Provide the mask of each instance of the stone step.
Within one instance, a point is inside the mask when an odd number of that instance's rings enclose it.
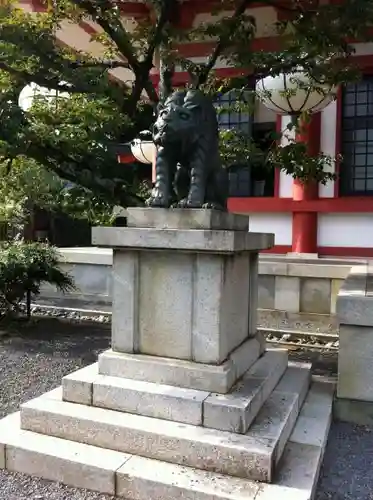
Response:
[[[269,440],[264,439],[260,441],[250,437],[147,417],[61,401],[57,399],[51,399],[42,396],[23,405],[21,409],[21,427],[26,430],[118,451],[225,474],[252,479],[270,480],[273,473],[273,463],[272,458],[274,451]]]
[[[46,479],[60,482],[73,486],[91,489],[113,495],[115,494],[116,484],[115,479],[116,471],[129,459],[131,455],[101,448],[22,430],[20,424],[20,412],[9,415],[0,421],[0,468],[5,468],[10,471],[30,474]]]
[[[120,496],[132,500],[173,500],[177,498],[190,500],[312,500],[316,486],[332,414],[332,404],[334,388],[332,384],[319,382],[312,385],[296,425],[287,445],[273,484],[258,483],[248,480],[196,469],[118,452],[32,432],[21,430],[19,413],[11,415],[0,421],[0,468],[5,468],[11,471],[30,474],[76,487],[88,488],[103,493]],[[59,391],[54,391],[47,397],[58,399]]]
[[[234,476],[269,482],[273,479],[274,467],[280,458],[287,440],[294,426],[297,415],[309,385],[309,365],[289,367],[284,376],[262,408],[247,434],[243,435],[212,429],[94,407],[64,402],[57,396],[44,395],[23,405],[21,409],[21,425],[23,429],[118,451]]]
[[[249,428],[251,424],[287,369],[288,357],[287,351],[278,349],[279,350],[268,350],[248,371],[243,378],[233,389],[230,393],[225,395],[214,393],[210,395],[204,400],[203,407],[203,426],[232,432],[245,434]]]
[[[294,427],[310,386],[311,376],[311,364],[307,363],[297,363],[289,362],[288,367],[284,375],[270,396],[263,405],[257,417],[254,421],[246,435],[260,440],[264,437],[273,443],[273,453],[272,457],[275,465],[280,461],[286,445]]]
[[[99,375],[97,362],[63,378],[63,400],[78,403],[184,423],[202,426],[239,433],[245,433],[283,374],[286,368],[288,359],[287,352],[283,350],[269,350],[258,360],[246,374],[244,378],[228,395],[224,395],[191,389],[180,388],[168,385],[104,375]]]
[[[209,396],[210,392],[177,387],[168,385],[104,375],[99,375],[97,362],[73,373],[63,378],[62,383],[64,401],[83,404],[167,420],[195,425],[202,425],[203,407],[203,401]]]
[[[335,385],[329,381],[323,382],[317,381],[312,384],[285,449],[279,465],[279,471],[276,475],[276,483],[282,486],[297,488],[308,491],[312,500],[315,495],[319,474],[327,442],[330,427],[332,420],[332,410]]]
[[[230,353],[227,359],[222,364],[208,364],[187,360],[140,354],[133,354],[114,351],[110,349],[105,351],[99,355],[98,360],[99,374],[104,375],[144,381],[181,387],[204,391],[222,393],[228,393],[232,387],[258,359],[264,350],[264,339],[262,335],[258,335],[248,339]]]

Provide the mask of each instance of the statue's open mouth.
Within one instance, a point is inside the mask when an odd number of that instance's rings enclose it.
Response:
[[[164,144],[169,143],[173,142],[173,134],[169,132],[171,131],[160,130],[158,133],[154,134],[153,140],[156,145],[166,145]]]

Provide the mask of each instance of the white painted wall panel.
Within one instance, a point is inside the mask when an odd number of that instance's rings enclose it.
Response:
[[[254,121],[257,123],[276,122],[277,118],[277,116],[275,112],[271,110],[268,109],[262,102],[258,101],[257,101],[254,114]]]
[[[365,43],[360,43],[352,44],[355,50],[354,56],[358,56],[371,55],[373,54],[373,44],[372,42],[369,42]]]
[[[249,230],[253,232],[266,233],[275,233],[275,245],[291,245],[292,239],[292,218],[291,214],[265,213],[249,213]]]
[[[280,172],[279,191],[279,198],[292,198],[293,194],[293,180],[292,176],[288,175],[282,171]],[[290,116],[282,116],[281,121],[281,131],[283,135],[281,142],[282,146],[288,144],[290,140],[294,137],[294,131],[288,131],[286,128],[288,124],[292,121]]]
[[[320,149],[323,154],[328,155],[335,158],[336,152],[337,115],[337,102],[333,100],[321,113],[321,126]],[[319,185],[319,196],[323,198],[328,197],[334,197],[334,181],[330,181],[325,185]],[[334,162],[329,171],[334,172],[335,170]]]
[[[373,248],[373,213],[342,213],[338,214],[319,214],[318,219],[318,246],[341,247],[354,247]]]

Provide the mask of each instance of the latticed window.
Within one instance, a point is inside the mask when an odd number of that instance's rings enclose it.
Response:
[[[233,108],[238,101],[239,95],[238,91],[233,90],[220,96],[216,101],[216,106],[219,108],[226,108],[227,112],[222,112],[218,117],[219,127],[225,129],[237,129],[245,133],[250,136],[252,133],[253,116],[246,111],[248,110],[237,110]]]
[[[229,170],[229,196],[234,197],[246,197],[251,195],[252,188],[251,175],[251,170],[249,166],[241,166],[232,166]]]
[[[270,133],[275,131],[275,123],[270,122],[266,123],[254,123],[253,114],[248,113],[248,109],[235,109],[234,107],[239,97],[245,99],[245,95],[240,94],[237,90],[233,90],[222,95],[215,101],[217,108],[222,108],[226,107],[227,111],[219,114],[218,117],[219,127],[222,129],[237,129],[253,139],[261,147],[265,150],[269,148],[272,141],[268,139]],[[258,179],[255,179],[255,174],[252,170],[251,165],[248,163],[233,165],[228,169],[229,181],[229,196],[234,197],[265,196],[273,196],[274,192],[274,177],[273,172],[269,172],[263,173],[264,177],[259,181],[262,185],[258,190]],[[246,98],[249,99],[249,94]]]
[[[341,152],[343,157],[340,172],[340,189],[342,195],[373,195],[373,77],[366,76],[361,82],[346,85],[343,91],[342,100],[342,145]]]
[[[252,134],[253,116],[245,110],[239,109],[233,109],[239,98],[239,91],[232,90],[218,97],[215,103],[218,108],[225,110],[218,115],[218,121],[220,129],[237,129],[251,137]],[[229,196],[234,197],[247,197],[251,195],[252,191],[251,172],[250,165],[232,165],[229,169],[228,173],[229,179]]]

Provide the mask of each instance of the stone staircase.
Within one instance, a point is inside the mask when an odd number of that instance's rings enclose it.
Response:
[[[272,349],[253,360],[251,366],[227,394],[215,393],[203,389],[203,377],[193,380],[185,376],[184,387],[169,385],[166,372],[157,368],[155,358],[151,374],[141,367],[141,358],[149,368],[149,356],[131,356],[108,351],[100,355],[98,362],[65,377],[62,386],[23,405],[20,411],[0,421],[0,467],[37,476],[134,500],[283,500],[310,500],[314,493],[331,420],[334,387],[332,383],[312,381],[310,364],[289,362],[287,351]],[[187,373],[188,362],[173,360],[179,364],[174,370]]]

